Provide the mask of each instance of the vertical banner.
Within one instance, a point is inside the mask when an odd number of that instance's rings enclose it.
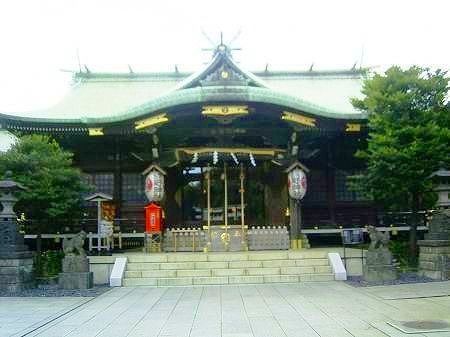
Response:
[[[113,221],[115,217],[116,211],[116,207],[114,203],[110,201],[103,201],[101,203],[102,219],[109,221]]]

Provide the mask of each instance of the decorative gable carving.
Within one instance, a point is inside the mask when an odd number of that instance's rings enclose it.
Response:
[[[239,73],[233,69],[224,62],[221,66],[216,68],[216,70],[206,75],[205,78],[199,81],[201,86],[206,86],[227,85],[232,85],[247,86],[251,80],[247,78],[241,73]]]

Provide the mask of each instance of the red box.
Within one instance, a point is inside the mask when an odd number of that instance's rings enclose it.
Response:
[[[156,204],[154,203],[150,203],[150,204],[144,207],[145,211],[145,232],[160,232],[163,230],[162,221],[162,208]]]

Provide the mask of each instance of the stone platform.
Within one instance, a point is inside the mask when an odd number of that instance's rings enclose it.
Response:
[[[62,289],[70,290],[71,289],[89,289],[93,287],[93,272],[64,272],[59,274],[58,278],[59,284]]]
[[[0,259],[0,290],[5,290],[9,292],[15,292],[20,291],[24,289],[30,288],[34,286],[33,271],[33,259],[31,253],[27,252],[27,257],[16,258]]]
[[[418,244],[420,248],[419,260],[419,264],[420,272],[423,276],[429,277],[433,279],[440,280],[447,280],[450,276],[450,268],[448,265],[448,261],[450,261],[450,240],[419,240]]]
[[[274,251],[244,252],[210,253],[170,253],[148,254],[126,254],[128,260],[123,285],[128,286],[172,286],[242,284],[279,283],[296,283],[306,281],[330,281],[335,279],[328,258],[328,252],[323,250],[304,250],[302,251]]]

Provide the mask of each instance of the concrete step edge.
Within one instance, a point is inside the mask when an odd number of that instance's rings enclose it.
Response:
[[[131,265],[143,265],[148,264],[149,267],[159,267],[157,268],[149,268],[148,270],[157,270],[161,269],[161,265],[165,265],[174,266],[177,264],[190,263],[197,264],[195,263],[200,263],[204,265],[211,263],[213,265],[219,263],[229,264],[231,262],[234,264],[238,262],[242,262],[246,263],[250,262],[259,262],[263,263],[266,262],[275,263],[281,261],[306,261],[306,260],[310,261],[313,259],[298,259],[294,260],[252,260],[232,261],[196,261],[174,262],[164,262],[160,263],[148,262],[127,262],[127,268]],[[326,264],[321,263],[319,264],[303,265],[306,266],[320,266],[329,265],[328,260],[324,259],[315,259],[321,262],[326,262]],[[244,268],[267,268],[286,267],[281,265],[274,267],[270,266],[246,267]],[[225,269],[223,268],[217,268],[212,267],[211,269]],[[131,269],[134,270],[146,270],[148,269]],[[196,269],[207,269],[205,268],[193,268]],[[236,267],[226,267],[232,269]],[[180,269],[186,270],[186,268],[182,268]],[[298,264],[294,266],[299,266]],[[187,269],[192,269],[191,267]],[[235,269],[240,269],[239,267]]]
[[[185,277],[187,276],[175,277],[124,277],[124,280],[128,280],[133,279],[131,280],[140,279],[147,279],[151,280],[158,279],[183,279],[204,278],[208,278],[229,277],[253,277],[274,276],[287,276],[285,277],[294,276],[296,277],[301,276],[334,276],[334,274],[332,273],[312,273],[314,274],[309,273],[309,274],[278,274],[256,275],[240,275],[218,276],[193,276]]]

